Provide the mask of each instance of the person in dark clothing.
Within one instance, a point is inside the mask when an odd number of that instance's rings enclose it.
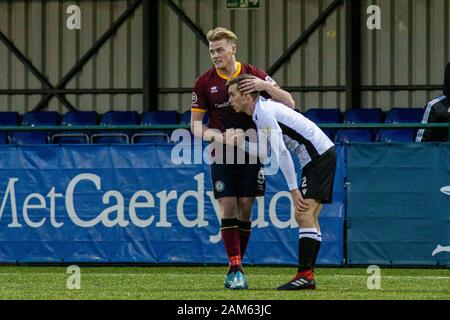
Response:
[[[427,104],[422,122],[422,124],[433,123],[450,123],[450,61],[446,67],[445,71],[444,82],[443,95],[433,99]],[[428,128],[426,129],[420,129],[417,134],[416,138],[416,142],[445,142],[449,140],[448,129],[444,128]]]

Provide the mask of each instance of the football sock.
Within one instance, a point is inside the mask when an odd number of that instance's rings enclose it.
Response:
[[[308,270],[299,272],[297,272],[294,278],[297,279],[302,278],[300,277],[305,277],[309,280],[313,280],[314,279],[314,275],[312,270]]]
[[[298,272],[303,272],[312,270],[314,266],[314,255],[316,246],[318,242],[317,228],[299,228],[298,255]]]
[[[230,267],[228,273],[229,273],[242,270],[241,264],[240,241],[240,233],[238,225],[238,220],[234,218],[230,219],[221,219],[221,231],[222,237],[227,255],[229,260],[229,265]],[[241,268],[241,270],[236,269]]]
[[[238,224],[240,233],[240,245],[241,259],[243,259],[245,253],[247,248],[251,232],[251,221],[244,221],[238,220]]]
[[[317,241],[315,245],[313,259],[313,268],[315,267],[318,254],[320,250],[322,239],[320,229],[317,234],[318,238],[317,237]]]

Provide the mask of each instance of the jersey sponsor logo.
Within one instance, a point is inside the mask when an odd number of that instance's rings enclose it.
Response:
[[[266,76],[265,79],[267,81],[273,85],[275,85],[273,86],[277,85],[276,81],[272,78],[270,76]]]
[[[198,99],[198,98],[195,92],[193,92],[192,95],[192,103],[195,103],[193,104],[197,103]]]
[[[210,93],[217,93],[218,91],[218,90],[217,86],[212,86],[214,87],[211,87]]]
[[[215,107],[218,108],[222,108],[229,107],[231,106],[229,102],[228,101],[221,104],[215,104]]]
[[[224,191],[225,187],[225,183],[223,181],[217,180],[219,181],[216,181],[215,185],[215,189],[217,192],[221,192]]]

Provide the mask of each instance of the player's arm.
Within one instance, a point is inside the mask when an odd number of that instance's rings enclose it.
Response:
[[[191,120],[190,125],[192,134],[205,140],[210,142],[215,141],[220,143],[224,143],[223,140],[223,134],[216,130],[210,129],[207,125],[203,124],[203,120],[205,116],[206,112],[194,109],[191,109]]]
[[[293,99],[292,95],[288,92],[282,89],[277,85],[272,85],[269,83],[267,84],[266,85],[266,89],[264,89],[272,98],[272,100],[279,102],[287,106],[292,109],[295,108],[295,102]]]
[[[207,125],[203,124],[203,120],[207,112],[207,98],[204,92],[204,89],[206,85],[202,77],[201,77],[195,82],[194,89],[192,94],[191,117],[190,126],[192,134],[203,139],[207,141],[215,141],[223,143],[223,135],[217,130],[210,129]]]
[[[281,128],[270,135],[269,142],[270,147],[272,154],[278,162],[280,168],[288,185],[292,198],[295,209],[299,212],[303,212],[307,211],[309,207],[308,202],[306,202],[298,188],[297,177],[294,164],[292,157],[283,140]]]
[[[293,160],[291,155],[284,142],[281,129],[275,119],[269,119],[269,122],[265,126],[276,130],[271,129],[267,139],[270,146],[271,154],[271,161],[277,161],[280,168],[288,185],[289,190],[291,194],[296,211],[303,212],[309,209],[308,203],[304,200],[298,187],[297,177]]]
[[[277,85],[275,81],[268,76],[265,78],[271,80],[264,80],[253,75],[252,79],[247,79],[239,82],[239,88],[241,92],[246,93],[250,93],[256,91],[265,91],[270,95],[272,100],[276,101],[285,105],[291,108],[295,108],[295,102],[290,93],[282,89]]]
[[[236,145],[247,153],[252,156],[258,157],[263,164],[269,157],[272,161],[276,161],[283,173],[290,190],[298,189],[294,164],[291,156],[284,143],[282,135],[282,131],[275,119],[268,118],[266,119],[261,119],[258,125],[257,141],[249,141],[244,138],[244,133],[239,131],[231,132],[227,132],[227,142]]]
[[[290,191],[298,189],[298,185],[297,180],[294,163],[290,153],[285,145],[284,140],[282,135],[282,131],[275,119],[270,119],[265,121],[265,123],[263,126],[263,135],[267,135],[267,142],[270,147],[271,153],[271,161],[276,161],[283,174],[288,185]]]
[[[271,152],[270,157],[271,161],[275,161],[281,170],[288,185],[289,190],[291,193],[296,210],[302,212],[308,210],[308,204],[303,198],[298,188],[297,177],[293,160],[284,142],[281,129],[275,119],[268,118],[260,123],[258,130],[258,142],[244,141],[241,136],[237,135],[235,141],[237,145],[251,155],[257,157],[264,163],[269,156],[268,150],[270,149]]]

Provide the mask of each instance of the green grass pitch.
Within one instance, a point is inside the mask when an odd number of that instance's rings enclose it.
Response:
[[[409,299],[450,299],[450,269],[411,269],[381,268],[381,290],[370,290],[366,287],[368,275],[365,268],[319,268],[316,271],[317,289],[305,291],[277,292],[274,288],[290,279],[295,271],[295,267],[246,267],[245,271],[249,276],[249,291],[231,291],[223,288],[223,281],[226,267],[81,267],[80,289],[68,290],[66,280],[70,277],[66,267],[0,266],[0,299],[150,299],[209,300],[213,299],[234,300],[242,300],[327,299],[363,299],[367,300],[382,299],[404,300]]]

